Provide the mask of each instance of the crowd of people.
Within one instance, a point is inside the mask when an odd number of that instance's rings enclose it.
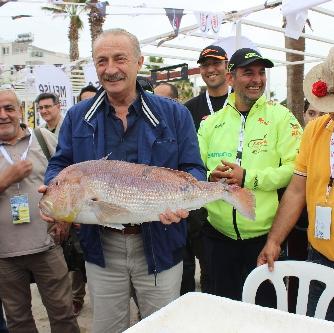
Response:
[[[334,165],[334,119],[332,111],[334,74],[329,64],[334,61],[334,48],[325,62],[311,69],[304,81],[306,127],[304,131],[290,110],[278,103],[265,99],[266,69],[274,66],[272,61],[263,57],[256,49],[240,48],[229,59],[223,48],[210,44],[199,53],[198,64],[207,90],[182,105],[178,100],[178,89],[169,82],[144,86],[137,76],[143,62],[138,39],[124,29],[112,29],[101,33],[93,44],[93,59],[101,87],[97,89],[91,86],[83,88],[75,105],[62,117],[58,95],[43,92],[36,99],[37,109],[46,125],[33,130],[21,122],[21,103],[13,90],[0,90],[0,184],[2,220],[0,224],[0,295],[8,327],[0,313],[0,332],[33,333],[37,331],[31,308],[30,283],[36,283],[47,311],[52,333],[79,332],[77,318],[83,306],[87,283],[93,311],[92,333],[116,333],[125,331],[130,325],[130,297],[134,298],[143,319],[185,293],[195,290],[195,258],[199,258],[201,291],[241,301],[243,284],[248,274],[258,265],[267,264],[272,271],[284,248],[288,258],[311,261],[334,268],[334,254],[332,221]],[[104,225],[72,225],[41,214],[37,205],[49,182],[63,169],[71,164],[102,158],[138,163],[184,171],[201,181],[220,182],[249,189],[254,193],[256,218],[253,222],[239,214],[233,206],[222,201],[213,202],[198,210],[189,212],[183,208],[161,212],[158,221],[138,225],[126,224],[120,229]],[[276,297],[268,281],[258,292],[257,304],[275,307]],[[312,280],[307,314],[312,316],[324,286]],[[329,308],[326,319],[334,321],[334,305]],[[281,189],[285,189],[282,199],[279,194]]]

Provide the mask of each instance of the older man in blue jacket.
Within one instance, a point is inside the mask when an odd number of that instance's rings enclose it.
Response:
[[[143,62],[137,38],[123,29],[115,29],[103,32],[93,44],[93,57],[97,73],[102,86],[94,98],[77,104],[68,111],[59,135],[59,142],[56,153],[50,161],[46,174],[46,183],[56,176],[62,169],[71,164],[88,160],[100,159],[106,156],[110,159],[160,166],[186,171],[201,181],[206,179],[206,173],[201,161],[195,129],[189,111],[176,101],[144,92],[136,80],[136,76]],[[182,271],[182,251],[186,238],[186,223],[187,211],[182,210],[175,212],[167,211],[160,215],[160,221],[145,223],[139,226],[125,225],[123,231],[107,227],[88,225],[82,225],[80,233],[82,247],[85,254],[88,284],[93,306],[93,333],[122,332],[129,326],[129,301],[131,285],[134,287],[142,317],[147,316],[179,296]]]

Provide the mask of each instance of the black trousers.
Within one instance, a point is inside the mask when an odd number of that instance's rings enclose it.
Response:
[[[306,261],[308,254],[308,245],[307,232],[308,231],[294,228],[290,233],[287,239],[287,250],[288,248],[287,254],[289,260],[295,260]],[[299,285],[299,281],[297,277],[289,276],[288,291],[288,306],[289,312],[296,313],[296,303],[298,292]]]
[[[195,283],[195,271],[196,265],[195,258],[199,259],[200,273],[200,279],[201,289],[203,292],[207,292],[206,283],[206,276],[203,252],[202,228],[204,224],[208,224],[207,219],[207,212],[205,208],[202,208],[194,211],[191,211],[187,220],[188,222],[188,233],[186,245],[183,252],[183,274],[182,278],[180,294],[182,295],[186,293],[195,291],[196,286]]]
[[[236,300],[242,300],[242,289],[246,278],[251,271],[256,267],[257,257],[264,246],[267,238],[267,235],[245,240],[234,240],[221,234],[208,224],[204,227],[203,238],[203,250],[206,260],[205,260],[207,275],[208,293]],[[257,304],[270,307],[276,307],[276,296],[274,288],[270,282],[266,281],[259,287],[256,300]]]
[[[310,284],[309,295],[308,297],[307,314],[305,315],[313,317],[320,297],[324,290],[326,286],[325,284],[321,282],[316,280],[312,280]],[[312,262],[333,268],[334,268],[334,262],[330,260],[310,246],[308,254],[308,261]],[[334,321],[334,297],[329,305],[325,319],[329,321]]]

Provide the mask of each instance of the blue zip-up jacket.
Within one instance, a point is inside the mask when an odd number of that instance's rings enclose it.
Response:
[[[179,103],[173,100],[144,92],[137,83],[137,90],[141,99],[144,120],[139,130],[138,141],[138,163],[157,166],[161,166],[188,172],[199,180],[206,180],[206,172],[201,160],[195,128],[189,111]],[[104,112],[106,92],[101,88],[93,99],[83,101],[70,108],[67,113],[60,131],[56,153],[50,160],[45,176],[46,185],[64,168],[72,164],[84,161],[102,159],[105,155],[104,128]],[[157,273],[170,268],[182,260],[182,250],[186,240],[186,220],[177,224],[165,225],[159,221],[150,223],[144,223],[141,227],[145,253],[148,265],[149,274]],[[105,268],[105,262],[100,234],[100,227],[96,225],[81,225],[80,232],[81,244],[86,260]]]

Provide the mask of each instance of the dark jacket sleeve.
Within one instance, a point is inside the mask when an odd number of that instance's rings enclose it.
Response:
[[[178,114],[179,118],[176,122],[177,134],[179,145],[179,169],[187,172],[191,174],[199,180],[206,181],[206,172],[202,161],[200,156],[199,147],[197,136],[194,124],[189,110],[185,107],[179,104],[180,111]]]
[[[46,185],[55,177],[56,177],[61,170],[70,165],[73,164],[73,158],[72,135],[72,131],[71,108],[66,115],[59,134],[58,140],[58,144],[56,150],[56,152],[50,160],[45,174],[45,179],[44,181]]]

